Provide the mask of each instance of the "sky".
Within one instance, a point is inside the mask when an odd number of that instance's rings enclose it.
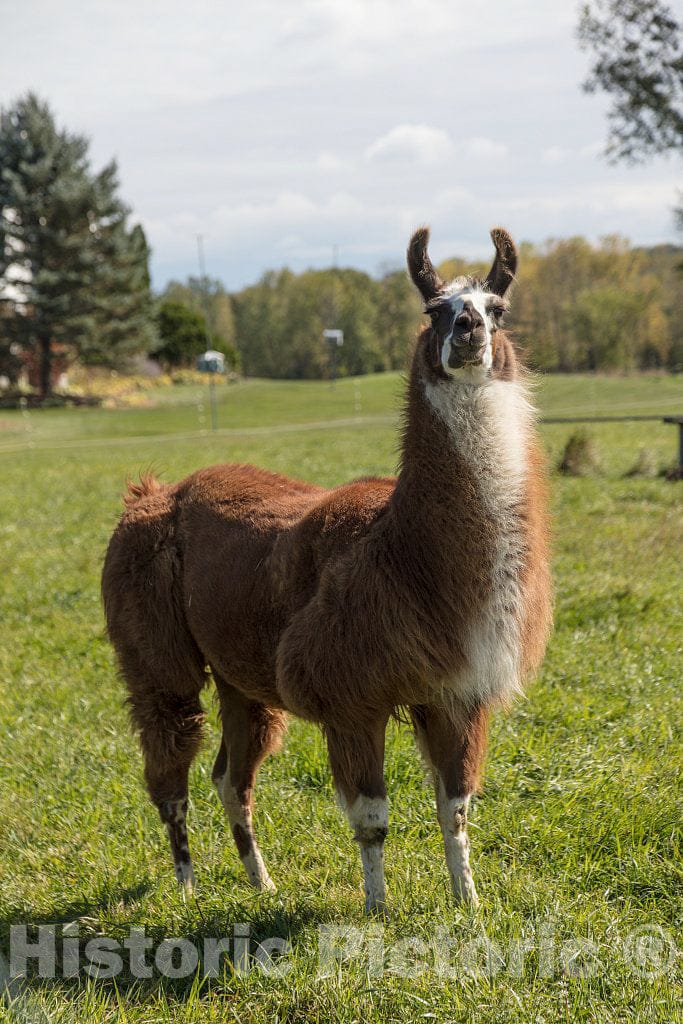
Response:
[[[335,245],[339,263],[376,274],[402,265],[408,236],[418,224],[431,224],[434,260],[456,255],[480,259],[490,254],[489,227],[501,223],[518,239],[534,242],[580,234],[594,241],[613,232],[645,245],[676,240],[671,210],[682,178],[680,160],[660,158],[638,167],[610,165],[604,158],[608,100],[581,92],[589,61],[574,40],[578,5],[569,0],[448,0],[241,0],[137,0],[51,0],[0,0],[0,106],[5,107],[30,88],[49,102],[60,125],[89,136],[94,169],[117,158],[122,195],[144,227],[151,247],[154,287],[197,273],[197,234],[203,235],[207,272],[233,290],[255,281],[268,269],[330,266]]]

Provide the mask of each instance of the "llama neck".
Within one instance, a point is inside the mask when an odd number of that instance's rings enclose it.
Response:
[[[476,519],[500,522],[509,516],[522,500],[527,472],[527,447],[533,411],[526,398],[523,385],[518,381],[492,380],[476,385],[452,381],[429,381],[419,365],[413,367],[410,380],[401,472],[397,488],[397,512],[407,520],[413,518],[419,531],[429,524],[452,534],[470,528]]]
[[[391,541],[383,550],[389,569],[407,581],[414,617],[409,636],[424,637],[424,680],[432,680],[438,700],[478,701],[508,700],[519,689],[522,669],[534,661],[528,653],[525,587],[529,576],[530,557],[538,559],[538,539],[534,542],[534,477],[530,462],[533,445],[532,412],[519,379],[494,379],[476,386],[449,380],[436,380],[417,360],[410,380],[401,472],[394,492],[393,515],[387,520]]]

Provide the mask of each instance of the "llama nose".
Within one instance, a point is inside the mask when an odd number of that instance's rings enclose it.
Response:
[[[484,323],[483,318],[479,312],[474,307],[471,301],[466,301],[461,311],[455,319],[455,326],[462,332],[474,332],[478,327],[482,327]]]
[[[455,338],[456,344],[479,345],[483,343],[483,334],[484,322],[483,318],[470,301],[466,301],[461,311],[455,319],[454,324],[457,332]]]

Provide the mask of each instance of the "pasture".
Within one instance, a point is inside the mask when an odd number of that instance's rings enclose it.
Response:
[[[386,856],[390,919],[370,926],[362,914],[360,861],[345,820],[336,807],[321,736],[310,726],[292,722],[284,751],[262,768],[257,795],[257,834],[278,894],[256,895],[247,884],[209,777],[218,735],[212,695],[206,743],[192,771],[189,825],[199,891],[186,903],[176,890],[166,837],[145,792],[136,742],[130,733],[110,647],[104,635],[98,581],[104,549],[116,519],[125,477],[152,466],[168,481],[217,461],[248,461],[329,485],[360,475],[390,473],[396,468],[400,378],[387,375],[328,384],[248,381],[220,390],[219,433],[209,435],[206,396],[190,385],[160,394],[153,408],[0,413],[0,731],[0,950],[7,955],[10,925],[76,923],[81,950],[93,936],[127,939],[131,926],[145,928],[155,947],[163,938],[184,937],[200,948],[207,937],[232,937],[235,924],[249,923],[253,945],[273,936],[289,941],[279,975],[223,961],[217,977],[134,976],[129,964],[112,981],[64,976],[59,938],[55,980],[28,979],[28,1010],[0,1008],[0,1020],[39,1019],[41,1007],[52,1021],[325,1022],[381,1021],[666,1022],[680,1020],[683,936],[681,679],[683,664],[681,485],[624,476],[644,445],[661,467],[675,461],[675,430],[655,422],[591,426],[604,462],[600,477],[552,480],[557,624],[542,674],[510,714],[495,717],[484,787],[471,817],[472,862],[482,906],[474,912],[452,906],[431,792],[407,727],[390,726],[386,767],[391,817]],[[543,379],[536,400],[545,415],[679,413],[683,388],[679,378],[587,378]],[[325,936],[346,925],[348,959],[323,963]],[[552,465],[573,427],[554,424],[541,430]]]

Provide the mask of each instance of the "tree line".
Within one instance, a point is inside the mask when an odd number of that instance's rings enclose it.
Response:
[[[659,369],[677,371],[683,370],[683,290],[681,284],[683,249],[675,246],[632,248],[624,238],[608,237],[595,246],[579,237],[539,245],[521,244],[519,275],[508,318],[511,330],[532,368],[552,372]],[[243,370],[247,375],[292,378],[320,378],[330,373],[331,355],[322,331],[333,326],[344,331],[344,345],[335,354],[337,373],[351,375],[404,368],[412,339],[421,320],[418,296],[403,269],[376,278],[354,269],[309,270],[298,275],[285,269],[265,273],[258,283],[233,294],[219,293],[232,312],[224,318],[225,339],[238,351]],[[438,268],[446,279],[462,274],[485,275],[488,264],[449,259]],[[176,295],[180,285],[171,284],[169,292]]]

